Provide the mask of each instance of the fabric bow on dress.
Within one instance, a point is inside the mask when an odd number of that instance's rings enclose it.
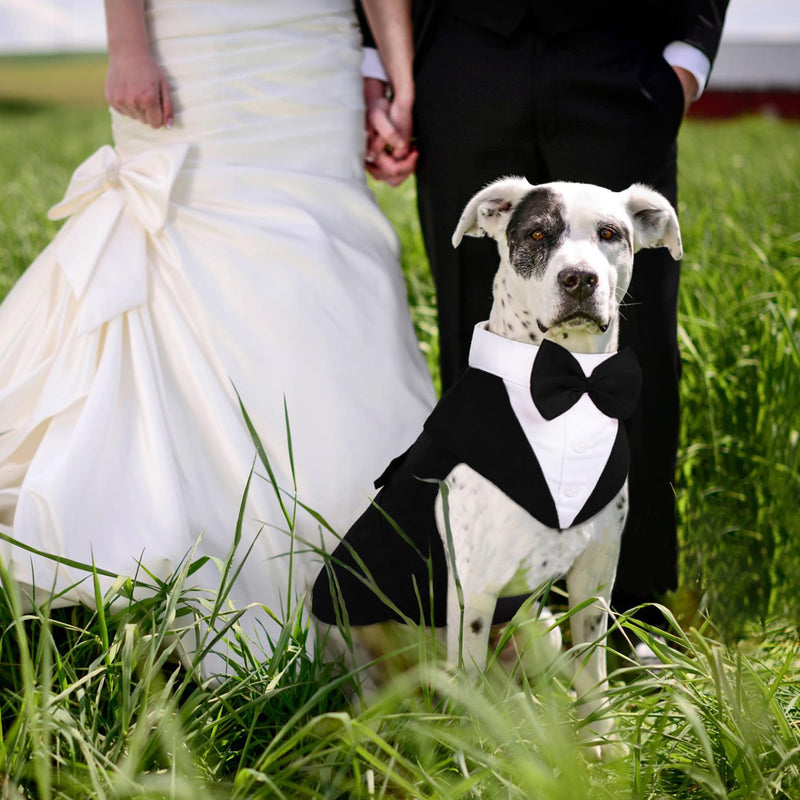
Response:
[[[642,382],[641,369],[633,349],[626,347],[597,366],[587,378],[579,363],[568,350],[548,340],[544,340],[540,346],[531,371],[531,395],[534,403],[542,416],[547,420],[552,420],[569,410],[585,392],[598,409],[608,417],[623,420],[629,418],[636,405]]]
[[[119,315],[147,301],[146,251],[148,236],[153,237],[163,228],[167,218],[170,195],[176,178],[188,151],[188,144],[180,143],[148,150],[123,161],[114,149],[107,145],[100,148],[75,171],[63,200],[49,211],[48,216],[54,220],[72,217],[63,230],[57,249],[57,259],[69,282],[75,296],[81,303],[77,332],[86,333]],[[175,260],[172,252],[161,252],[168,261]]]

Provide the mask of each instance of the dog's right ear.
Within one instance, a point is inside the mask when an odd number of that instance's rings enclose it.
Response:
[[[667,247],[674,260],[679,260],[683,254],[680,228],[676,213],[666,198],[658,192],[643,184],[633,184],[621,194],[634,225],[634,252],[644,248]]]
[[[453,247],[457,247],[464,236],[480,237],[488,235],[495,239],[505,230],[515,206],[533,187],[525,178],[511,176],[499,179],[488,185],[471,199],[464,210],[452,238]]]

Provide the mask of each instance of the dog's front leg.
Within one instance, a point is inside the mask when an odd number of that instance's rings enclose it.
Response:
[[[481,589],[485,575],[475,568],[480,560],[468,545],[469,539],[469,520],[459,513],[454,513],[450,519],[451,541],[454,547],[451,552],[445,531],[443,537],[448,564],[447,615],[447,662],[450,667],[464,666],[468,672],[481,672],[486,664],[492,617],[496,603],[496,595]]]
[[[607,631],[608,610],[618,559],[622,526],[614,503],[609,508],[599,514],[588,524],[592,528],[589,544],[576,560],[567,576],[570,609],[576,609],[570,616],[573,642],[577,662],[574,683],[579,700],[579,712],[583,718],[597,717],[584,727],[585,735],[590,739],[600,738],[604,742],[591,747],[590,755],[596,759],[609,760],[625,750],[612,735],[613,721],[604,712],[608,705],[606,651],[602,641]],[[594,602],[585,603],[592,598],[597,598]]]
[[[538,527],[528,512],[514,502],[501,490],[466,464],[459,464],[450,472],[436,501],[436,521],[448,561],[448,661],[452,666],[463,662],[468,670],[483,670],[487,660],[491,624],[498,596],[514,577],[523,561],[530,553],[530,535]],[[458,587],[453,572],[453,566],[458,577]]]
[[[459,464],[449,476],[436,501],[436,521],[446,554],[448,571],[447,614],[447,661],[449,666],[464,666],[469,672],[482,671],[486,665],[492,620],[498,594],[513,573],[505,574],[509,567],[508,560],[499,557],[486,521],[495,519],[493,497],[499,491],[465,464]]]

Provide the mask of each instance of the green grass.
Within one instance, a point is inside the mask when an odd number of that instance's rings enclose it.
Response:
[[[683,513],[682,574],[684,583],[702,586],[716,623],[735,636],[748,621],[784,614],[796,623],[800,614],[800,506],[796,501],[800,487],[800,407],[800,321],[797,317],[800,291],[800,168],[799,125],[763,119],[751,119],[730,123],[688,125],[682,134],[681,213],[686,249],[681,295],[681,339],[684,367],[682,387],[683,420],[681,469],[678,496]]]
[[[86,108],[99,108],[105,106],[104,89],[106,66],[106,56],[102,53],[78,53],[70,55],[28,55],[0,56],[0,100],[25,105],[57,104],[62,106],[78,106]]]
[[[195,672],[180,665],[174,630],[202,634],[212,613],[193,591],[191,563],[146,601],[132,602],[125,586],[92,611],[35,609],[24,614],[5,575],[0,582],[0,795],[4,798],[488,798],[552,799],[793,798],[800,796],[800,669],[796,623],[800,614],[800,455],[800,336],[797,313],[800,278],[800,125],[766,119],[687,123],[681,135],[681,218],[686,253],[681,293],[683,435],[677,492],[681,516],[681,589],[669,602],[685,627],[674,624],[663,646],[633,621],[618,621],[628,637],[649,641],[660,653],[662,665],[645,671],[612,652],[612,709],[630,753],[609,765],[586,763],[569,683],[556,667],[513,682],[497,668],[475,685],[429,661],[394,680],[371,707],[355,713],[344,700],[352,676],[340,674],[310,646],[306,619],[290,618],[270,660],[230,629],[247,667],[220,686],[203,686]],[[109,139],[107,111],[101,107],[53,106],[6,94],[0,107],[0,296],[5,293],[58,229],[44,214],[60,198],[74,166]],[[398,191],[375,187],[380,201],[398,230],[404,249],[403,265],[417,331],[433,365],[436,357],[434,298],[408,183]]]
[[[368,709],[356,713],[344,700],[352,676],[324,663],[312,645],[306,651],[307,623],[297,615],[288,621],[270,660],[239,638],[240,669],[222,684],[202,685],[195,672],[180,665],[174,633],[203,636],[208,615],[191,590],[190,563],[174,579],[157,587],[147,601],[131,602],[127,586],[98,604],[98,611],[38,609],[23,615],[6,575],[0,583],[0,629],[3,633],[0,666],[0,769],[3,797],[78,800],[93,798],[251,798],[508,798],[516,800],[610,800],[619,798],[794,799],[800,791],[800,734],[797,704],[799,673],[796,633],[779,626],[730,648],[708,635],[673,626],[664,644],[631,621],[618,620],[627,636],[649,642],[661,658],[660,665],[643,670],[617,655],[609,709],[630,752],[605,765],[584,760],[574,700],[558,663],[514,680],[496,666],[475,682],[428,661],[392,680]],[[235,624],[222,623],[235,636]]]

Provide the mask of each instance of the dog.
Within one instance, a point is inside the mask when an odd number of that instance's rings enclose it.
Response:
[[[522,177],[505,177],[485,186],[467,204],[451,240],[456,248],[465,236],[492,236],[500,256],[489,320],[476,326],[468,371],[441,399],[412,448],[394,460],[376,483],[380,493],[336,548],[312,590],[312,614],[323,626],[346,622],[355,628],[389,620],[446,627],[447,664],[476,672],[485,668],[492,624],[509,621],[523,598],[558,579],[566,578],[573,648],[582,658],[573,680],[582,716],[594,715],[607,703],[605,650],[594,646],[607,631],[607,614],[627,511],[628,451],[623,422],[636,406],[641,374],[631,350],[618,351],[619,310],[632,276],[634,252],[665,245],[677,261],[683,252],[676,213],[662,194],[638,183],[619,193],[589,184],[558,182],[534,186]],[[602,713],[585,730],[607,742],[593,747],[593,757],[608,756],[612,722]]]

